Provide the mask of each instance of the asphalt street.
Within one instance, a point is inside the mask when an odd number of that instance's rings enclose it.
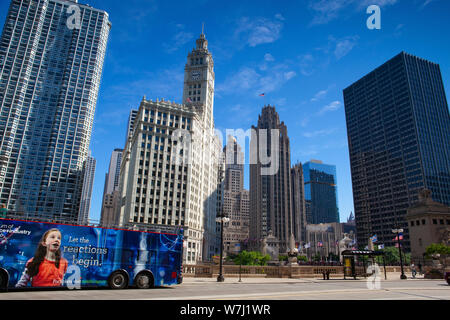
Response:
[[[450,286],[443,280],[413,279],[401,280],[396,277],[391,277],[386,280],[372,281],[375,279],[333,279],[329,280],[315,279],[292,279],[242,278],[241,282],[236,278],[226,278],[224,283],[218,283],[215,278],[185,278],[182,284],[174,286],[141,290],[133,288],[122,290],[113,290],[106,288],[71,290],[66,289],[50,290],[14,290],[0,294],[0,300],[450,300]]]

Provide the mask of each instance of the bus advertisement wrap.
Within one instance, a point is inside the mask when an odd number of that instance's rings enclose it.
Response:
[[[111,275],[118,271],[126,277],[127,284],[134,284],[137,275],[143,271],[152,273],[152,285],[158,286],[176,284],[179,280],[181,269],[183,238],[182,230],[179,234],[156,233],[95,227],[69,225],[0,219],[0,268],[7,271],[8,277],[8,287],[49,287],[66,286],[70,288],[79,288],[83,286],[98,286],[107,285]]]

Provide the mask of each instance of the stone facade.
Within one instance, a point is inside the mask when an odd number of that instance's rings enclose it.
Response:
[[[428,245],[435,243],[443,243],[449,245],[450,221],[450,207],[432,200],[431,195],[431,191],[424,189],[419,192],[419,201],[407,210],[407,214],[405,218],[409,226],[411,250],[411,256],[417,258],[422,258]]]
[[[278,114],[273,106],[268,105],[263,108],[256,127],[252,126],[253,133],[250,144],[250,247],[260,250],[262,238],[268,237],[270,230],[280,243],[280,252],[287,253],[290,237],[293,232],[291,189],[290,145],[286,125],[280,121]],[[267,157],[271,155],[268,163],[261,157]]]
[[[220,206],[220,191],[221,177],[219,170],[222,144],[214,132],[213,109],[214,85],[213,59],[208,50],[205,37],[202,33],[196,42],[197,46],[189,53],[185,69],[183,104],[162,100],[151,101],[143,97],[135,118],[131,137],[127,141],[122,161],[120,175],[120,206],[118,214],[120,223],[124,225],[141,225],[183,227],[185,247],[183,254],[183,263],[195,263],[205,260],[210,260],[214,254],[218,252],[217,241],[216,217]]]

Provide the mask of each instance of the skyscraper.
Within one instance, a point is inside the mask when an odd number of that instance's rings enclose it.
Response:
[[[102,225],[114,225],[118,223],[118,220],[116,214],[116,204],[118,200],[119,181],[120,173],[120,169],[122,157],[123,149],[116,148],[112,153],[111,157],[108,171],[105,175],[105,183],[103,195],[101,215],[101,221],[100,221]]]
[[[208,260],[217,252],[216,219],[220,199],[218,195],[220,182],[219,166],[222,147],[218,137],[214,135],[213,108],[214,84],[213,58],[207,48],[207,42],[203,32],[196,42],[196,48],[189,53],[185,70],[183,104],[162,100],[148,100],[144,97],[141,102],[134,122],[132,137],[127,141],[122,160],[119,183],[121,204],[119,217],[122,224],[173,226],[183,226],[186,246],[183,259],[185,263],[195,263],[202,260]]]
[[[322,161],[316,160],[312,160],[303,164],[303,168],[305,188],[306,219],[308,224],[314,224],[339,222],[339,212],[337,202],[337,189],[336,166],[322,163]]]
[[[17,212],[31,216],[55,218],[76,221],[79,213],[83,180],[83,166],[88,156],[93,120],[108,37],[111,26],[106,12],[73,1],[57,0],[12,0],[8,11],[0,42],[0,153],[2,161],[0,165],[0,202],[6,203],[10,212]]]
[[[81,196],[80,209],[78,217],[78,224],[87,224],[89,221],[90,208],[91,204],[92,193],[95,175],[96,161],[89,153],[88,157],[85,161],[83,168],[83,186]]]
[[[231,220],[224,224],[224,251],[229,252],[236,253],[240,252],[249,236],[249,191],[244,189],[244,154],[241,149],[235,138],[229,137],[227,144],[224,148],[223,152],[225,163],[225,174],[223,196],[223,214]]]
[[[304,179],[303,172],[303,168],[301,162],[291,168],[291,187],[292,195],[291,193],[292,205],[293,233],[295,238],[300,244],[304,244],[306,240],[306,226],[307,222],[306,218],[305,197]]]
[[[126,138],[125,145],[127,141],[127,140],[132,137],[133,133],[135,120],[138,113],[138,110],[132,109],[130,112],[127,124],[127,129]]]
[[[250,245],[257,249],[261,249],[261,242],[271,233],[280,242],[280,252],[286,252],[289,247],[289,243],[293,229],[291,194],[290,147],[286,124],[280,121],[279,116],[274,107],[269,105],[264,107],[258,119],[257,127],[252,126],[253,133],[250,144]]]
[[[418,200],[419,190],[426,188],[432,191],[433,200],[450,205],[450,116],[439,65],[415,56],[402,52],[362,78],[343,91],[344,97],[351,168],[358,243],[367,243],[368,237],[376,233],[379,243],[394,247],[392,228],[401,226],[404,230],[404,248],[409,249],[408,227],[405,220],[406,210]]]

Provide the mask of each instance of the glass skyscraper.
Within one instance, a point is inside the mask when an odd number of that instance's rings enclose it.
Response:
[[[337,189],[336,166],[322,163],[322,161],[312,160],[303,164],[303,167],[305,196],[306,218],[308,224],[317,224],[324,223],[339,222],[339,212],[337,202]]]
[[[450,206],[450,116],[439,65],[412,55],[402,52],[344,90],[344,98],[348,137],[358,242],[362,248],[367,244],[369,236],[376,234],[379,242],[389,246],[394,246],[392,230],[395,226],[403,227],[404,231],[405,248],[409,250],[408,227],[404,218],[408,207],[417,201],[419,190],[426,188],[432,191],[432,199]]]
[[[83,166],[88,156],[94,114],[108,37],[111,26],[106,12],[73,1],[59,0],[12,0],[8,11],[0,42],[0,202],[5,203],[10,211],[31,216],[74,220],[78,218],[83,180]]]

